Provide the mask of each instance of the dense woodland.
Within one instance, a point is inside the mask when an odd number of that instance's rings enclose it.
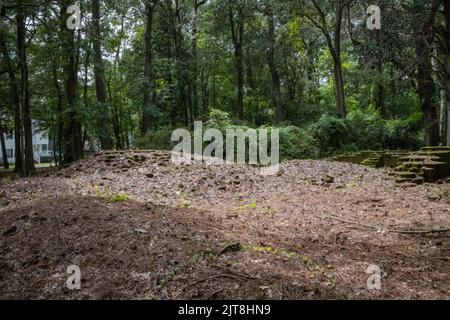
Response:
[[[283,158],[315,158],[339,152],[367,149],[415,149],[423,145],[450,144],[450,2],[445,0],[129,0],[81,0],[81,29],[70,29],[67,25],[74,0],[1,0],[0,6],[0,138],[6,132],[16,135],[15,171],[24,176],[34,172],[31,119],[37,119],[44,130],[48,130],[56,146],[55,161],[60,166],[84,158],[86,151],[141,148],[162,149],[170,148],[170,134],[175,127],[191,128],[194,121],[203,120],[209,126],[276,127],[280,128]],[[377,4],[381,9],[381,30],[367,29],[367,7]]]

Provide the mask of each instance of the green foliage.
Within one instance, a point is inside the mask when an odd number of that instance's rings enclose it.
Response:
[[[107,187],[103,190],[101,190],[99,186],[94,186],[93,189],[94,192],[97,197],[102,198],[109,202],[113,203],[117,203],[124,202],[129,199],[129,195],[126,193],[121,193],[123,192],[117,193],[113,192],[109,187]]]
[[[209,114],[209,120],[207,124],[209,127],[214,128],[223,128],[231,126],[232,124],[229,113],[216,109],[212,109]]]
[[[171,137],[173,129],[169,127],[165,127],[150,131],[144,136],[140,136],[140,137],[136,139],[136,147],[140,149],[159,150],[170,150],[177,144],[172,142],[171,141]]]
[[[393,149],[410,149],[414,150],[419,148],[423,145],[423,141],[422,134],[420,130],[422,126],[422,113],[416,113],[405,119],[401,119],[391,120],[387,121],[386,126],[386,147]]]
[[[349,140],[350,131],[346,121],[324,114],[319,120],[319,121],[311,125],[308,130],[311,136],[316,140],[321,151],[326,154],[332,153],[336,150],[341,149]]]
[[[323,115],[318,121],[313,123],[304,129],[295,126],[267,127],[256,128],[257,133],[262,129],[266,129],[269,135],[274,128],[279,129],[280,135],[280,160],[305,159],[314,159],[339,153],[364,150],[399,149],[418,149],[422,144],[422,118],[421,113],[416,113],[405,119],[388,120],[382,119],[377,110],[370,108],[364,111],[358,109],[351,111],[345,120],[328,115]],[[150,149],[171,150],[176,143],[170,142],[172,130],[169,126],[163,128],[149,132],[146,136],[139,138],[137,146],[144,149]],[[214,128],[220,130],[225,137],[227,129],[241,129],[245,131],[251,128],[247,126],[233,124],[229,114],[219,110],[211,110],[210,115],[210,120],[204,125],[203,130]],[[224,144],[224,156],[226,156],[226,148]],[[205,142],[204,147],[210,143]]]
[[[282,160],[303,159],[314,159],[319,157],[320,151],[318,147],[315,139],[304,130],[294,126],[289,126],[280,128],[280,155]]]
[[[431,6],[431,1],[415,1],[413,6],[403,6],[397,1],[383,1],[383,21],[396,33],[372,33],[363,24],[343,27],[341,55],[348,119],[336,119],[336,89],[333,73],[333,56],[321,30],[305,16],[328,25],[328,30],[334,30],[336,4],[332,1],[317,2],[325,16],[324,22],[310,1],[226,1],[218,0],[202,1],[194,16],[194,1],[159,1],[155,9],[152,30],[151,78],[148,87],[145,80],[146,44],[147,16],[144,1],[104,1],[101,12],[103,71],[107,100],[103,109],[99,110],[94,77],[95,66],[92,50],[93,29],[82,29],[82,36],[71,45],[74,35],[67,29],[57,27],[68,17],[51,2],[36,6],[21,5],[5,7],[1,33],[6,51],[0,61],[0,111],[3,130],[11,133],[13,126],[14,104],[12,100],[6,55],[11,61],[16,80],[20,80],[17,53],[17,29],[13,18],[21,6],[25,7],[27,26],[27,55],[32,118],[38,120],[57,146],[69,146],[74,139],[86,141],[92,151],[96,150],[102,133],[98,120],[106,117],[115,148],[124,149],[133,147],[170,150],[175,145],[170,140],[173,128],[191,127],[194,120],[210,118],[204,128],[227,129],[280,128],[281,159],[317,158],[339,152],[367,149],[415,149],[422,144],[423,126],[420,97],[410,83],[416,63],[430,57],[417,57],[415,40],[416,27],[421,26]],[[237,122],[237,80],[236,59],[240,55],[243,59],[244,117]],[[281,95],[279,104],[283,110],[284,118],[282,122],[275,121],[276,102],[274,98],[276,80],[268,63],[268,50],[271,46]],[[69,57],[77,57],[79,73],[73,88],[68,88]],[[240,18],[243,22],[242,52],[235,52],[231,24],[237,29]],[[357,20],[360,16],[360,6],[352,5],[345,9],[346,19]],[[146,134],[140,124],[145,113],[154,129]],[[269,38],[269,10],[273,13],[275,25],[274,36]],[[76,91],[75,106],[68,105],[68,92]],[[143,93],[151,94],[149,104],[143,108]],[[82,7],[89,13],[90,1],[81,0]],[[432,78],[440,78],[435,69]],[[71,150],[59,150],[62,155]],[[235,22],[230,21],[230,10]]]
[[[368,110],[365,112],[358,109],[350,112],[346,121],[349,131],[349,144],[344,148],[348,151],[365,150],[376,150],[384,148],[385,126],[385,122],[376,110]]]

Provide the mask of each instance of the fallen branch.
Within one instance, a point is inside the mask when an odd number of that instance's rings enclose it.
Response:
[[[250,280],[254,280],[258,279],[258,278],[250,276],[251,275],[242,274],[244,273],[239,273],[228,268],[218,265],[212,265],[215,267],[223,270],[231,274],[232,275],[242,278]]]
[[[404,230],[386,229],[387,231],[391,233],[404,234],[415,234],[419,235],[439,233],[443,233],[450,232],[450,228],[444,228],[442,229],[418,230]],[[381,229],[374,226],[365,224],[355,221],[348,220],[342,219],[332,215],[327,216],[323,215],[323,217],[347,223],[361,226],[368,229],[375,230],[379,230]]]
[[[450,228],[446,228],[444,229],[440,229],[422,230],[404,230],[406,231],[398,230],[389,230],[390,232],[400,234],[428,234],[439,233],[443,233],[450,232]]]
[[[359,222],[342,219],[331,215],[327,216],[323,216],[323,217],[339,221],[351,224],[357,225],[370,229],[374,230],[378,230],[378,228],[377,227],[365,224]]]
[[[175,295],[172,299],[175,300],[186,290],[200,283],[210,280],[218,278],[224,278],[222,277],[236,279],[240,279],[240,277],[232,275],[226,274],[222,274],[220,275],[211,276],[195,281],[195,282],[184,287],[180,290],[180,292]]]

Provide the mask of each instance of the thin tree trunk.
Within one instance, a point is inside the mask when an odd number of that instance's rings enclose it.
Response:
[[[151,96],[152,78],[153,55],[152,51],[153,43],[153,24],[155,9],[158,0],[147,0],[146,5],[145,3],[147,20],[145,35],[145,61],[144,72],[143,95],[143,105],[141,125],[141,134],[144,135],[147,133],[150,128],[151,122],[151,116],[150,111],[152,94]]]
[[[6,41],[3,36],[3,32],[0,32],[0,49],[4,60],[4,64],[7,70],[8,75],[9,79],[9,83],[10,91],[14,109],[14,129],[15,149],[14,153],[15,161],[15,167],[14,172],[19,175],[24,175],[23,164],[22,130],[21,109],[17,83],[15,73],[15,68],[12,61],[7,48]],[[0,18],[3,19],[4,13],[3,7]]]
[[[426,135],[425,142],[427,146],[435,146],[439,144],[439,123],[436,105],[435,92],[436,94],[436,85],[433,76],[432,50],[429,44],[432,43],[432,36],[429,32],[429,28],[433,25],[438,6],[434,5],[432,12],[426,22],[418,32],[416,38],[415,37],[416,54],[418,58],[422,56],[424,57],[419,60],[417,67],[416,89],[421,101],[421,107],[424,117],[424,123]]]
[[[237,74],[237,113],[240,120],[244,120],[244,75],[243,60],[244,56],[243,51],[244,20],[242,9],[240,6],[237,10],[237,23],[236,23],[233,11],[233,8],[229,4],[229,20],[231,27],[232,37],[235,50],[235,66]]]
[[[0,125],[0,140],[2,156],[3,161],[3,165],[4,169],[9,169],[8,157],[6,147],[4,133],[1,124]]]
[[[100,7],[99,0],[92,0],[92,31],[93,33],[92,38],[94,57],[94,63],[95,79],[98,109],[98,131],[102,150],[109,150],[113,149],[113,145],[111,136],[111,132],[109,124],[110,120],[108,108],[106,104],[106,96],[104,72],[104,66],[102,58],[101,40],[100,17]]]
[[[17,43],[19,63],[21,78],[21,87],[22,119],[24,138],[25,142],[24,147],[25,162],[24,163],[24,173],[27,177],[35,172],[33,143],[32,138],[32,124],[30,108],[30,102],[28,76],[28,68],[26,52],[26,28],[25,23],[26,19],[22,5],[22,1],[19,1],[18,12],[16,16],[17,28]]]
[[[336,18],[335,27],[334,34],[335,32],[334,41],[333,57],[334,65],[334,73],[336,92],[338,108],[340,117],[345,119],[347,115],[346,105],[345,90],[342,68],[341,49],[341,34],[343,14],[343,9],[341,5],[339,0],[336,6]]]
[[[328,28],[326,14],[324,10],[320,6],[318,0],[312,0],[314,7],[315,5],[316,10],[320,17],[320,22],[310,16],[306,16],[316,27],[320,29],[326,39],[327,45],[332,56],[334,65],[333,69],[335,84],[335,89],[338,112],[341,118],[346,118],[347,114],[346,106],[345,89],[342,67],[341,50],[341,38],[343,14],[344,9],[350,5],[352,1],[335,0],[335,10],[334,29],[331,34]],[[332,33],[334,33],[334,40],[332,37]]]
[[[340,117],[345,119],[347,114],[346,109],[345,93],[344,88],[344,83],[342,71],[342,66],[341,62],[339,57],[339,59],[334,60],[334,72],[335,86],[337,101],[338,108]]]
[[[113,66],[110,70],[110,75],[108,85],[109,97],[112,107],[112,117],[116,148],[120,150],[125,148],[124,147],[122,132],[123,134],[122,125],[120,110],[118,106],[117,99],[115,99],[112,88],[112,83],[113,79],[117,76],[117,67],[119,63],[121,47],[122,45],[122,38],[119,38],[119,41],[115,55]],[[124,30],[124,18],[122,15],[121,20],[121,35]]]
[[[378,109],[382,118],[385,119],[386,117],[386,113],[385,92],[385,88],[382,78],[383,80],[383,67],[380,61],[380,64],[378,68],[379,75],[380,77],[377,82],[376,87],[377,87],[376,92],[377,98],[376,96],[376,101]]]
[[[253,92],[256,90],[256,86],[254,77],[253,64],[252,59],[252,55],[249,44],[246,46],[245,55],[246,75],[246,80],[249,86]]]
[[[425,52],[426,53],[418,65],[418,70],[416,82],[417,82],[417,87],[416,89],[421,101],[421,107],[424,117],[424,123],[426,135],[425,142],[427,146],[435,146],[439,144],[439,124],[435,98],[436,86],[432,76],[432,72],[431,51],[430,53],[425,39],[416,39],[416,54],[419,56]]]
[[[58,80],[56,65],[53,65],[53,80],[55,88],[56,89],[58,98],[57,101],[56,115],[57,127],[56,131],[57,131],[55,144],[57,143],[58,154],[57,159],[58,165],[61,166],[63,161],[62,157],[63,147],[62,149],[63,143],[63,127],[64,125],[62,117],[63,109],[63,99],[61,89]],[[55,158],[56,160],[56,153]]]
[[[275,111],[275,120],[278,124],[283,120],[284,116],[284,112],[281,99],[281,87],[280,78],[275,59],[275,25],[273,9],[269,8],[267,13],[269,26],[268,33],[269,48],[268,53],[268,63],[271,75],[272,81],[272,98]]]
[[[450,146],[450,1],[444,1],[445,28],[445,32],[446,54],[446,93],[447,91],[446,97],[447,119],[447,131],[446,140],[447,146]]]
[[[67,16],[66,12],[70,0],[65,0],[61,2],[60,11],[60,22],[61,46],[63,49],[63,55],[65,59],[64,73],[65,77],[64,83],[67,105],[67,109],[63,111],[66,115],[63,131],[64,143],[63,147],[64,153],[63,160],[63,164],[68,164],[83,158],[84,144],[83,145],[81,124],[77,119],[77,112],[76,108],[79,60],[79,49],[80,33],[78,33],[78,44],[75,43],[75,34],[74,30],[69,30],[66,25]]]
[[[445,142],[446,140],[445,132],[446,130],[446,125],[447,105],[447,94],[446,90],[442,89],[440,91],[440,110],[439,115],[440,119],[439,120],[439,130],[440,140]]]

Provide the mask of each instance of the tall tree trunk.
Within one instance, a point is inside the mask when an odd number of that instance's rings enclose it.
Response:
[[[57,101],[56,114],[56,123],[57,121],[56,129],[57,133],[55,135],[56,139],[54,144],[57,144],[58,156],[55,152],[55,159],[57,159],[58,165],[61,166],[63,162],[63,157],[62,159],[63,153],[63,128],[64,124],[63,119],[63,95],[59,83],[57,72],[56,63],[53,66],[53,81],[58,97]]]
[[[268,27],[268,40],[269,44],[268,57],[268,63],[271,75],[272,81],[272,98],[275,111],[275,122],[280,123],[284,118],[284,109],[282,105],[281,92],[281,87],[280,78],[278,70],[275,59],[275,41],[276,43],[275,34],[275,25],[273,9],[269,8],[267,13],[269,29]]]
[[[346,118],[347,114],[346,106],[345,89],[342,67],[341,50],[341,38],[343,14],[344,10],[354,1],[350,0],[337,0],[333,1],[335,7],[334,30],[330,33],[327,21],[326,11],[321,8],[317,0],[311,0],[319,16],[319,20],[307,15],[306,16],[323,34],[326,40],[328,47],[333,59],[333,70],[335,85],[335,89],[338,112],[341,118]]]
[[[209,75],[208,70],[204,70],[201,74],[201,80],[202,100],[202,110],[203,116],[206,118],[208,116],[209,110],[209,92],[208,88],[209,84]]]
[[[252,56],[252,53],[250,49],[250,45],[247,45],[245,51],[245,55],[246,75],[246,80],[249,86],[253,92],[256,90],[256,86],[254,76]]]
[[[16,17],[17,29],[17,43],[19,63],[20,73],[21,77],[20,84],[22,111],[22,120],[24,136],[24,154],[25,158],[24,165],[24,173],[27,177],[35,172],[33,143],[32,138],[32,123],[30,107],[30,102],[28,76],[28,68],[26,52],[26,26],[25,24],[26,20],[23,6],[22,5],[22,1],[19,1],[18,10]]]
[[[450,146],[450,1],[444,1],[445,28],[445,33],[446,55],[446,89],[447,93],[446,97],[447,115],[447,131],[446,140],[447,146]]]
[[[385,87],[383,81],[383,67],[381,62],[379,62],[378,72],[380,77],[377,81],[376,86],[376,101],[378,109],[382,118],[385,119],[386,117],[386,107],[385,98],[386,94]]]
[[[440,100],[439,121],[439,129],[440,141],[444,141],[445,144],[446,138],[445,134],[446,129],[446,125],[447,105],[447,93],[445,89],[441,89],[440,92]]]
[[[9,81],[10,92],[14,110],[14,129],[15,149],[14,153],[15,163],[15,167],[14,172],[19,175],[24,175],[23,164],[23,157],[22,134],[22,130],[21,109],[17,83],[15,73],[15,68],[7,47],[6,40],[4,37],[2,30],[0,30],[0,49],[4,60],[4,64],[7,70]],[[4,10],[5,9],[1,8],[1,14],[0,19],[2,19],[1,23],[3,23]]]
[[[65,90],[67,105],[66,117],[64,125],[63,134],[65,140],[64,147],[64,152],[63,163],[68,164],[83,158],[84,145],[83,144],[81,124],[77,118],[77,112],[76,108],[79,60],[79,33],[78,36],[78,44],[75,43],[75,34],[74,30],[69,30],[66,25],[67,17],[66,11],[68,6],[69,0],[65,0],[61,2],[60,13],[60,26],[62,41],[62,46],[66,63],[64,72],[65,76]]]
[[[111,75],[110,80],[107,84],[109,100],[111,102],[112,108],[112,120],[113,130],[115,141],[115,147],[119,150],[123,149],[122,139],[121,134],[121,127],[120,122],[119,111],[116,104],[114,102],[113,93],[112,95],[111,80],[112,76]]]
[[[9,169],[8,157],[6,147],[4,133],[1,124],[0,125],[0,140],[2,156],[3,161],[3,165],[4,169]]]
[[[113,144],[111,136],[109,111],[106,102],[106,94],[104,78],[104,66],[102,58],[101,40],[100,17],[100,7],[99,0],[92,0],[92,38],[94,57],[94,63],[95,79],[98,109],[98,117],[97,121],[98,125],[98,130],[101,147],[104,150],[109,150],[113,149]]]
[[[433,74],[432,53],[431,45],[433,36],[430,31],[431,27],[434,23],[438,6],[436,2],[427,20],[421,29],[417,31],[415,40],[416,54],[419,61],[417,67],[416,90],[420,98],[422,112],[423,112],[426,135],[425,143],[429,146],[435,146],[439,144],[439,123],[436,105],[436,85],[432,75]],[[418,57],[424,57],[421,59]]]
[[[199,8],[206,3],[206,0],[194,0],[194,12],[192,32],[193,33],[192,48],[193,72],[193,82],[192,86],[193,96],[193,111],[195,121],[199,115],[199,109],[198,86],[198,65],[199,65],[197,48],[198,46],[198,20]],[[204,113],[203,116],[207,116]],[[202,114],[204,111],[202,109]]]
[[[117,69],[119,62],[122,43],[122,38],[119,36],[119,40],[115,54],[114,62],[112,68],[110,68],[110,74],[108,84],[109,100],[111,104],[112,108],[112,120],[114,132],[115,142],[115,147],[120,150],[124,148],[123,138],[122,133],[123,133],[120,109],[117,103],[119,99],[113,94],[112,83],[117,75]],[[121,29],[120,34],[123,34],[124,30],[124,18],[122,15],[121,20]]]
[[[89,44],[86,50],[86,55],[84,63],[84,69],[83,90],[83,100],[84,106],[88,111],[89,105],[89,98],[88,94],[89,82],[89,73],[88,75],[90,62],[91,54],[91,48]],[[85,131],[82,135],[82,143],[84,146],[87,140],[87,130],[85,130]]]
[[[336,18],[334,34],[334,45],[332,49],[333,51],[334,73],[337,102],[340,117],[345,119],[347,115],[344,80],[342,70],[341,47],[341,34],[343,14],[343,6],[342,8],[339,0],[336,6]]]
[[[141,126],[141,134],[144,135],[147,133],[150,128],[151,122],[151,116],[150,112],[152,95],[151,91],[152,83],[152,76],[153,56],[152,52],[153,42],[153,23],[155,10],[158,0],[147,0],[145,5],[146,9],[146,13],[147,19],[145,35],[145,61],[144,72],[143,95],[143,104]]]
[[[237,47],[236,55],[236,59],[237,81],[238,92],[237,103],[237,109],[238,115],[240,120],[244,120],[244,79],[243,62],[243,58],[242,45],[241,45]]]
[[[229,3],[229,21],[231,26],[231,30],[233,42],[235,50],[235,66],[237,74],[237,110],[236,110],[240,120],[244,120],[244,72],[243,61],[244,57],[243,50],[244,20],[243,11],[241,7],[238,7],[237,12],[237,23],[235,20],[233,9]]]

